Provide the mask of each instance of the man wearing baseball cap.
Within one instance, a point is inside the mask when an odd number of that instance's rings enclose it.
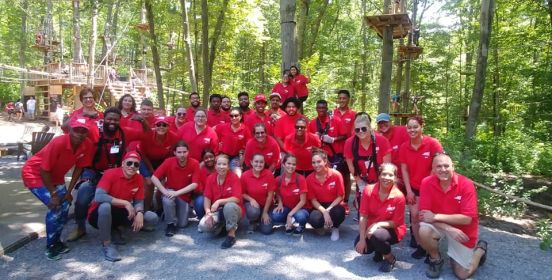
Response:
[[[158,221],[158,216],[152,211],[144,212],[144,179],[137,172],[140,165],[141,157],[138,152],[132,151],[125,154],[121,167],[106,170],[98,184],[96,191],[94,202],[89,210],[89,214],[88,219],[91,225],[99,230],[99,235],[105,259],[113,262],[121,260],[119,253],[113,244],[123,245],[126,242],[122,239],[112,241],[111,236],[111,232],[112,228],[118,228],[122,226],[130,226],[133,231],[137,232],[143,227],[154,227]]]
[[[396,165],[396,166],[400,166],[399,161],[398,163],[399,153],[398,155],[399,148],[404,142],[409,141],[409,137],[405,126],[396,126],[392,124],[391,119],[389,114],[385,113],[381,113],[376,117],[377,127],[377,131],[383,136],[388,139],[392,149],[392,163]],[[399,171],[398,180],[402,178],[401,174]]]
[[[254,99],[255,113],[245,117],[244,123],[247,127],[249,131],[253,131],[256,124],[260,123],[264,124],[267,129],[267,134],[272,136],[273,134],[271,125],[271,121],[270,117],[265,114],[265,110],[267,103],[266,97],[262,94],[257,94]]]
[[[49,260],[59,260],[62,254],[66,253],[70,250],[60,239],[62,230],[67,220],[69,208],[72,198],[70,193],[82,172],[83,167],[90,166],[94,152],[93,142],[88,138],[89,127],[87,117],[73,117],[68,123],[69,127],[69,134],[64,134],[55,138],[24,164],[22,171],[22,178],[24,186],[30,190],[38,199],[48,207],[46,218],[47,248],[46,255]],[[65,174],[75,165],[69,188],[65,188]]]

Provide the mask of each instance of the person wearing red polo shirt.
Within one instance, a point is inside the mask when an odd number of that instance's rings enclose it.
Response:
[[[363,190],[361,201],[359,227],[359,234],[355,241],[355,250],[361,254],[368,254],[375,252],[373,258],[374,262],[382,262],[379,270],[382,272],[390,272],[395,265],[396,259],[391,250],[391,245],[399,243],[403,238],[406,232],[406,228],[404,219],[405,203],[405,197],[396,185],[396,176],[398,168],[394,165],[389,163],[383,163],[380,167],[379,178],[379,182],[374,185],[369,185]]]
[[[296,173],[296,157],[286,153],[283,158],[282,175],[276,178],[277,186],[277,205],[269,215],[273,223],[281,223],[285,224],[285,231],[288,235],[292,234],[300,237],[303,233],[308,219],[311,206],[307,199],[308,188],[305,178],[301,175]],[[294,222],[298,222],[298,226],[294,228]]]
[[[431,166],[433,157],[438,153],[442,153],[443,149],[438,140],[429,136],[423,134],[423,129],[424,121],[420,116],[410,117],[407,121],[407,129],[409,136],[409,140],[401,145],[399,149],[399,161],[401,165],[401,169],[406,192],[406,200],[409,205],[411,225],[415,240],[418,240],[419,225],[418,216],[418,204],[419,190],[423,179],[431,174]],[[417,249],[411,256],[416,259],[421,259],[427,255],[424,249],[418,244]]]
[[[250,109],[249,107],[250,103],[249,100],[249,96],[247,92],[240,92],[238,95],[238,99],[239,107],[242,112],[243,116],[243,119],[245,119],[249,117],[251,115],[255,113],[255,111]]]
[[[185,124],[186,120],[186,109],[183,107],[178,107],[175,113],[175,116],[169,118],[170,125],[169,127],[170,131],[174,132],[174,133],[178,134],[178,130],[181,126]]]
[[[101,112],[97,111],[95,107],[96,103],[94,99],[94,92],[92,88],[84,87],[79,93],[79,99],[82,103],[82,107],[74,111],[70,114],[68,119],[66,123],[62,125],[62,129],[67,132],[67,124],[74,118],[79,117],[83,117],[87,119],[89,129],[88,136],[92,141],[93,143],[97,143],[99,139],[99,128],[102,122],[97,120],[102,120],[104,116]]]
[[[290,74],[289,70],[284,70],[282,76],[282,82],[279,82],[274,85],[271,92],[273,93],[277,93],[281,96],[281,100],[286,103],[288,99],[293,98],[297,98],[297,93],[295,88],[292,82],[291,74]],[[297,107],[300,108],[300,106]]]
[[[331,240],[335,241],[339,240],[339,227],[345,218],[345,208],[340,204],[343,199],[344,191],[343,180],[339,172],[329,167],[328,157],[323,150],[316,150],[313,154],[312,159],[312,163],[314,170],[306,179],[308,187],[308,197],[314,209],[309,216],[309,224],[320,233],[324,233],[331,228]]]
[[[267,133],[272,136],[273,133],[270,116],[265,113],[265,110],[267,103],[265,96],[261,94],[257,94],[254,99],[255,113],[244,119],[244,123],[247,127],[250,132],[253,131],[255,125],[259,123],[264,124],[267,129]]]
[[[194,121],[195,113],[200,106],[201,105],[200,101],[200,97],[199,93],[195,92],[191,92],[189,96],[189,100],[190,106],[187,108],[186,113],[186,122],[192,122]]]
[[[93,143],[87,136],[89,129],[88,119],[81,117],[75,117],[69,123],[69,134],[64,134],[55,138],[36,154],[24,163],[21,175],[24,186],[48,207],[45,221],[47,246],[46,255],[49,260],[57,260],[61,258],[60,254],[66,253],[70,250],[60,239],[62,231],[67,219],[70,204],[72,200],[71,191],[75,185],[81,173],[83,168],[90,165],[94,151]],[[65,188],[65,174],[75,165],[69,188]]]
[[[190,146],[190,152],[189,156],[199,161],[201,160],[201,153],[204,149],[209,148],[218,155],[219,147],[219,140],[215,130],[207,125],[207,116],[206,111],[202,108],[197,108],[193,122],[188,122],[178,129],[178,138],[185,141]]]
[[[223,153],[229,156],[230,160],[230,170],[240,177],[242,173],[243,157],[245,150],[245,146],[247,142],[251,137],[251,131],[241,122],[242,118],[242,112],[237,108],[233,108],[230,112],[231,123],[229,123],[220,125],[215,128],[219,141],[219,152]]]
[[[229,171],[229,158],[223,154],[219,154],[216,159],[216,167],[217,173],[209,176],[206,183],[204,193],[204,204],[205,216],[199,221],[198,229],[202,232],[211,232],[215,236],[219,235],[224,226],[227,232],[227,237],[221,245],[221,249],[227,249],[233,246],[236,241],[236,231],[238,227],[240,219],[245,210],[242,201],[242,190],[239,178],[233,173]]]
[[[198,161],[194,159],[188,158],[189,149],[187,144],[181,140],[175,144],[174,153],[175,156],[167,159],[157,168],[151,179],[153,183],[163,195],[162,201],[166,225],[165,235],[171,237],[177,233],[178,228],[182,228],[188,225],[189,210],[193,191],[196,189],[199,183],[200,169]]]
[[[245,203],[246,215],[249,221],[248,233],[252,233],[256,230],[258,223],[260,226],[260,232],[266,235],[273,233],[273,224],[270,218],[269,213],[273,204],[274,193],[276,188],[276,184],[273,174],[265,168],[264,156],[261,154],[255,154],[251,162],[252,168],[244,173],[241,177],[240,180],[242,187],[242,198]]]
[[[308,90],[307,83],[309,83],[309,79],[305,75],[301,74],[297,66],[293,65],[294,66],[291,66],[289,72],[290,70],[291,83],[294,87],[295,88],[298,99],[303,103],[307,100],[309,92]]]
[[[135,100],[132,96],[131,94],[125,94],[119,99],[117,107],[121,112],[120,127],[124,127],[128,126],[131,119],[133,115],[137,113],[136,110],[137,105],[136,104]]]
[[[211,94],[209,98],[209,105],[210,103],[209,109],[207,113],[207,125],[214,128],[219,125],[227,123],[231,122],[230,121],[229,115],[225,112],[221,110],[221,104],[222,96],[219,94]]]
[[[445,237],[448,247],[448,253],[454,273],[459,279],[467,279],[475,273],[478,267],[486,262],[487,242],[483,240],[478,240],[478,227],[479,221],[478,217],[477,194],[472,181],[454,171],[454,165],[450,157],[445,154],[438,154],[433,158],[431,175],[423,179],[420,190],[419,207],[419,218],[420,222],[419,237],[419,242],[429,255],[429,265],[425,275],[430,278],[439,278],[444,261],[439,251],[439,241]]]
[[[102,244],[102,249],[105,259],[112,262],[122,260],[114,244],[119,245],[123,245],[127,242],[121,236],[117,238],[111,234],[112,229],[117,229],[123,226],[130,226],[136,232],[143,228],[152,228],[158,223],[158,218],[156,214],[150,211],[144,212],[144,207],[143,203],[144,195],[144,189],[143,178],[137,172],[140,165],[141,157],[137,152],[132,151],[125,154],[121,167],[106,170],[99,183],[96,192],[94,202],[90,208],[88,219],[90,224],[99,230],[99,237]]]
[[[352,110],[349,106],[350,94],[348,90],[342,90],[337,91],[337,101],[338,107],[333,110],[332,116],[341,120],[342,129],[346,132],[347,139],[353,135],[353,129],[356,112]],[[337,169],[341,172],[343,176],[346,194],[344,199],[344,203],[348,205],[349,197],[352,183],[350,177],[350,170],[348,165],[346,161],[342,161]]]
[[[286,112],[281,109],[282,101],[281,102],[281,97],[279,93],[274,92],[270,94],[269,98],[270,104],[270,108],[266,111],[266,115],[270,117],[270,123],[271,129],[273,132],[276,123],[282,116],[286,115]]]
[[[296,120],[295,127],[295,133],[289,135],[285,138],[284,145],[284,150],[288,153],[293,154],[297,159],[297,173],[306,176],[310,174],[313,170],[312,159],[312,151],[317,148],[321,148],[321,143],[319,137],[312,133],[307,132],[307,122],[304,118],[300,118]]]
[[[295,123],[297,119],[302,118],[307,119],[301,114],[297,112],[300,107],[300,101],[296,98],[291,98],[286,101],[285,106],[286,115],[280,118],[276,123],[274,129],[274,137],[280,147],[281,150],[284,150],[284,141],[287,136],[293,134],[295,131]]]
[[[228,115],[231,108],[231,100],[228,96],[224,95],[221,100],[221,109]]]
[[[201,220],[205,214],[204,209],[204,191],[207,179],[210,175],[216,173],[215,166],[215,153],[211,149],[207,148],[202,152],[202,163],[200,166],[200,182],[197,188],[193,191],[194,211],[198,219]]]
[[[280,149],[275,139],[267,134],[264,124],[260,123],[255,125],[254,130],[254,138],[249,140],[246,145],[244,157],[244,161],[247,167],[251,169],[251,162],[253,155],[257,154],[261,154],[264,156],[266,168],[271,172],[273,172],[279,167],[280,161]]]
[[[407,132],[406,126],[402,126],[392,125],[390,115],[386,113],[380,113],[376,118],[377,127],[377,131],[382,135],[388,140],[392,150],[392,154],[391,159],[392,163],[396,165],[396,166],[400,166],[399,159],[399,149],[402,144],[410,140],[409,136]],[[399,179],[399,182],[402,186],[402,178],[400,170],[399,170],[397,179]],[[401,188],[400,184],[398,188]]]

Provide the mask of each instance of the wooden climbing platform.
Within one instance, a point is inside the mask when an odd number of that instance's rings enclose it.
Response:
[[[423,49],[424,48],[413,45],[409,46],[404,46],[404,45],[398,47],[398,53],[401,59],[407,60],[410,59],[417,59],[422,52],[423,54]]]
[[[406,37],[411,29],[412,25],[408,14],[381,14],[383,15],[365,16],[364,19],[366,24],[375,31],[376,31],[379,37],[383,38],[383,33],[384,27],[389,26],[393,26],[393,38],[397,39]]]

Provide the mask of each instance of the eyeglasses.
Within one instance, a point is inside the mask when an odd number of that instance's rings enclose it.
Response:
[[[255,135],[259,135],[260,136],[266,134],[266,132],[262,131],[264,132],[255,132]]]
[[[167,127],[169,126],[165,123],[160,123],[156,124],[156,127]]]
[[[179,116],[185,116],[186,114],[187,113],[179,112],[178,111],[177,116],[181,117]]]
[[[232,114],[231,113],[230,118],[237,118],[241,116],[238,114]]]
[[[198,115],[194,117],[198,119],[203,119],[208,118],[206,116],[202,115]]]
[[[140,164],[140,162],[136,161],[128,161],[125,163],[127,167],[129,167],[133,166],[135,168],[139,168]]]
[[[296,129],[306,129],[306,126],[295,126]]]
[[[360,133],[362,130],[362,132],[366,132],[368,131],[368,127],[359,127],[361,128],[357,128],[353,129],[355,130],[355,133]]]

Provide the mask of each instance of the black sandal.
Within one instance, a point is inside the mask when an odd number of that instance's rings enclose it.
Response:
[[[478,267],[479,266],[482,266],[486,262],[488,245],[487,241],[481,240],[480,241],[479,240],[475,249],[476,251],[478,248],[484,251],[484,254],[481,256]]]

